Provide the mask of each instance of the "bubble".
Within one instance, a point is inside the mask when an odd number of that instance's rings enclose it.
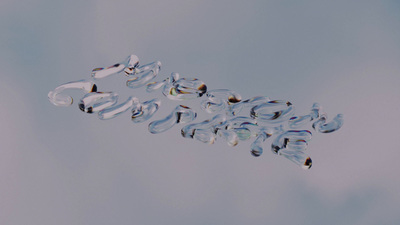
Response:
[[[124,102],[115,106],[113,106],[100,110],[98,114],[99,119],[105,120],[114,118],[123,113],[127,111],[132,108],[133,105],[138,104],[139,104],[139,100],[135,97],[130,96],[125,102]]]
[[[117,94],[113,92],[91,92],[82,97],[79,104],[79,108],[84,112],[89,113],[97,112],[101,110],[105,109],[117,103],[118,98],[118,94]]]
[[[137,72],[134,73],[133,78],[127,80],[126,85],[131,88],[138,88],[144,86],[157,76],[161,68],[161,62],[158,61],[142,66],[137,67]]]
[[[192,121],[197,117],[197,113],[192,109],[188,107],[183,105],[179,105],[166,117],[163,119],[151,122],[148,127],[149,131],[154,134],[163,132],[171,128],[176,124],[183,123],[191,122]]]
[[[65,90],[76,89],[78,89],[82,90],[86,93],[92,92],[96,92],[97,91],[97,87],[92,81],[80,80],[78,81],[74,81],[63,84],[48,93],[48,98],[51,103],[57,106],[68,106],[72,104],[73,103],[73,99],[71,96],[62,94]]]

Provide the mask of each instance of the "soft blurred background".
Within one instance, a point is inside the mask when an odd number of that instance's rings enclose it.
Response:
[[[231,224],[400,224],[400,178],[400,135],[400,1],[257,1],[123,0],[107,1],[1,0],[0,5],[0,104],[0,225],[38,224],[45,225],[172,224],[176,225]],[[314,102],[320,102],[330,119],[339,113],[344,113],[345,125],[333,134],[314,134],[308,150],[314,165],[307,171],[269,151],[270,139],[264,146],[266,150],[261,157],[255,158],[249,154],[250,140],[232,148],[222,141],[209,145],[180,137],[180,125],[157,136],[148,132],[146,124],[132,124],[129,113],[104,122],[91,115],[82,113],[75,104],[68,108],[54,106],[47,99],[48,92],[63,83],[89,78],[92,68],[113,65],[132,53],[138,55],[143,64],[159,59],[164,65],[157,80],[164,79],[170,72],[178,72],[184,77],[196,77],[205,82],[209,89],[226,88],[237,91],[244,98],[260,95],[292,101],[299,115],[307,113]],[[144,89],[130,90],[124,85],[126,78],[117,76],[99,81],[99,90],[120,92],[122,102],[130,94],[145,100],[160,96],[163,105],[153,119],[163,118],[178,104],[198,105],[197,101],[181,102],[170,101],[160,94],[147,94]],[[210,116],[199,110],[199,121]],[[80,92],[73,92],[74,99],[79,101]]]

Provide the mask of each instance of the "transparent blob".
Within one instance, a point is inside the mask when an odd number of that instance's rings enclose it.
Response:
[[[165,86],[165,82],[151,82],[147,84],[146,87],[146,91],[148,92],[152,92],[161,88]]]
[[[163,132],[171,128],[176,124],[181,123],[185,123],[193,121],[197,116],[197,113],[192,109],[186,106],[180,105],[179,105],[165,118],[163,119],[151,122],[148,127],[149,131],[154,134]]]
[[[310,139],[311,141],[312,134],[310,131],[306,130],[289,130],[282,133],[276,137],[273,141],[271,146],[271,150],[276,154],[278,154],[282,149],[286,149],[290,147],[290,146],[297,145],[293,143],[299,143],[303,142],[307,143]],[[304,151],[307,146],[306,144],[305,146]]]
[[[113,92],[91,92],[82,97],[79,104],[79,108],[84,112],[89,113],[97,112],[112,106],[116,104],[118,100],[118,94]]]
[[[139,103],[139,100],[136,98],[131,96],[124,102],[120,104],[106,108],[100,111],[99,111],[98,115],[99,119],[105,120],[114,118],[123,113],[127,111],[134,105]]]
[[[48,94],[48,98],[51,103],[57,106],[69,106],[73,103],[73,99],[72,97],[68,95],[62,94],[63,91],[73,89],[80,89],[84,91],[86,93],[92,92],[96,92],[97,90],[97,86],[92,81],[78,80],[80,81],[75,81],[66,83],[59,86],[52,91],[51,90]]]
[[[163,94],[167,97],[172,100],[185,100],[194,99],[203,96],[203,95],[207,90],[207,89],[206,85],[202,81],[195,78],[181,78],[176,81],[171,85],[165,85],[163,90]]]
[[[326,123],[327,117],[325,116],[321,116],[321,118],[313,124],[313,128],[317,131],[321,133],[330,133],[335,131],[341,128],[343,124],[344,120],[343,119],[343,114],[339,114],[330,122]]]
[[[161,62],[157,61],[152,63],[151,63],[137,68],[137,72],[135,72],[134,77],[128,80],[127,79],[126,85],[131,88],[138,88],[144,86],[157,76],[161,68]]]
[[[252,137],[253,137],[252,133],[249,129],[242,127],[238,127],[240,128],[233,128],[233,130],[237,135],[239,139],[240,140],[242,141],[250,139]]]
[[[139,71],[137,69],[139,65],[139,60],[138,56],[134,55],[130,55],[125,61],[126,68],[125,66],[124,71],[124,72],[126,76],[130,76],[135,74]]]
[[[230,106],[241,101],[241,96],[237,93],[233,91],[226,89],[215,89],[217,90],[212,90],[207,92],[206,95],[208,99],[204,100],[201,104],[201,108],[205,111],[209,113],[219,112],[225,110],[228,112],[231,110]]]
[[[243,109],[252,107],[256,106],[260,104],[269,102],[270,100],[268,97],[264,96],[257,96],[246,100],[244,100],[232,105],[230,112],[232,116],[238,115]]]
[[[253,107],[250,112],[251,117],[263,123],[272,124],[276,124],[284,122],[289,120],[294,113],[294,108],[290,102],[278,100],[273,100],[275,101],[270,101]]]
[[[304,169],[310,169],[312,165],[312,161],[311,159],[305,152],[301,151],[294,150],[288,149],[286,149],[279,152],[279,155],[281,155],[293,162],[297,165]]]
[[[136,123],[140,123],[146,121],[152,117],[158,110],[161,104],[161,101],[158,99],[156,98],[149,101],[146,101],[142,103],[137,104],[132,110],[132,122]]]
[[[233,147],[237,145],[239,141],[239,138],[237,134],[232,130],[227,130],[219,129],[217,132],[217,134],[225,140],[229,146]]]
[[[262,145],[269,136],[269,135],[265,134],[267,133],[261,132],[257,137],[255,141],[251,144],[251,149],[250,151],[252,156],[257,157],[261,156],[263,152],[263,148]]]

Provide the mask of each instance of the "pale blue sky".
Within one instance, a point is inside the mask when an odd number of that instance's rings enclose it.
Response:
[[[44,225],[161,224],[361,224],[399,224],[400,182],[398,177],[400,152],[398,128],[400,124],[400,4],[396,1],[147,1],[19,1],[3,0],[0,4],[0,78],[1,127],[0,158],[0,225],[36,224]],[[213,146],[182,138],[178,126],[157,136],[147,132],[147,124],[133,124],[127,114],[105,122],[79,111],[76,104],[68,108],[56,107],[48,102],[47,93],[62,83],[89,78],[93,67],[110,66],[132,53],[138,55],[143,63],[160,60],[163,64],[159,80],[172,72],[178,72],[185,77],[195,77],[204,81],[210,89],[225,88],[235,90],[245,98],[260,95],[292,101],[299,114],[306,113],[314,102],[320,102],[331,119],[338,113],[344,113],[345,123],[342,129],[333,134],[315,134],[308,150],[313,160],[313,168],[305,172],[289,161],[272,154],[269,150],[270,141],[265,144],[265,153],[257,159],[249,154],[250,142],[244,142],[232,149],[219,140]],[[124,85],[125,78],[114,77],[99,82],[99,89],[118,91],[123,101],[130,94],[145,100],[158,96],[162,98],[162,107],[153,119],[163,118],[178,104],[156,94],[149,95],[143,90],[129,90]],[[198,102],[192,101],[189,105],[196,107]],[[206,118],[205,112],[199,112],[201,118]]]

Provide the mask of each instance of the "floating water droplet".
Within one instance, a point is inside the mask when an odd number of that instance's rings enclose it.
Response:
[[[310,157],[304,152],[303,151],[291,150],[286,150],[286,149],[279,152],[279,155],[283,156],[293,162],[297,165],[304,169],[310,169],[312,165],[312,161]]]
[[[89,113],[97,112],[104,109],[109,107],[112,106],[117,103],[118,98],[118,94],[117,94],[113,92],[91,92],[82,97],[79,104],[79,108],[84,112]]]
[[[138,88],[147,84],[148,83],[157,76],[161,68],[161,62],[157,61],[143,66],[138,67],[136,72],[133,78],[127,80],[126,85],[131,88]]]
[[[244,100],[232,105],[230,112],[232,116],[238,115],[244,108],[248,108],[256,106],[260,104],[269,102],[270,100],[268,97],[264,96],[257,96],[246,100]]]
[[[322,115],[319,120],[318,120],[313,124],[313,128],[317,131],[321,133],[330,133],[335,131],[341,128],[343,124],[343,114],[339,114],[330,122],[326,123],[327,118],[326,114],[324,115]]]
[[[48,94],[48,98],[51,103],[57,106],[68,106],[72,104],[73,103],[73,99],[71,96],[62,94],[61,93],[66,90],[74,89],[78,89],[82,90],[86,93],[92,92],[96,92],[97,91],[97,87],[92,81],[78,80],[80,81],[75,81],[66,83],[59,86],[52,91],[51,90]]]
[[[263,153],[263,149],[262,145],[269,136],[269,135],[265,134],[267,133],[261,132],[257,137],[255,141],[251,144],[251,154],[255,157],[259,157]]]
[[[257,119],[257,121],[269,124],[276,124],[284,122],[288,120],[294,113],[294,108],[290,102],[278,100],[273,100],[275,101],[270,101],[266,103],[263,103],[259,105],[255,106],[251,109],[250,114],[252,118]]]
[[[216,134],[209,129],[195,129],[193,135],[193,139],[203,142],[203,143],[212,144],[214,143],[216,138]]]
[[[132,121],[135,123],[140,123],[145,121],[151,118],[158,110],[161,104],[161,101],[158,99],[156,98],[149,101],[146,101],[142,103],[140,103],[135,107],[132,110]]]
[[[203,96],[203,95],[207,90],[205,83],[195,78],[181,78],[174,82],[173,83],[172,85],[168,85],[164,86],[163,94],[167,97],[172,100],[185,100],[194,99]]]
[[[112,106],[99,111],[98,115],[99,119],[105,120],[114,118],[123,113],[129,110],[134,104],[138,104],[139,102],[140,101],[136,98],[131,96],[124,102],[115,106]]]
[[[125,65],[118,63],[112,66],[104,68],[96,68],[92,70],[92,72],[91,76],[95,79],[101,79],[118,73],[122,71],[125,67]]]
[[[290,118],[289,122],[288,123],[290,128],[295,129],[299,128],[316,119],[319,117],[320,106],[318,103],[314,103],[312,107],[311,111],[308,115],[302,116],[297,116]]]
[[[163,119],[151,122],[148,127],[150,132],[154,134],[163,132],[171,128],[176,124],[181,123],[186,123],[192,121],[197,117],[197,113],[192,109],[186,106],[180,105],[179,105],[165,118]]]
[[[193,136],[195,132],[195,130],[199,129],[208,130],[215,134],[216,132],[216,127],[218,127],[225,122],[226,118],[226,117],[220,114],[218,114],[211,119],[203,121],[199,123],[195,123],[184,126],[181,130],[181,133],[183,137],[188,138],[193,138]]]

